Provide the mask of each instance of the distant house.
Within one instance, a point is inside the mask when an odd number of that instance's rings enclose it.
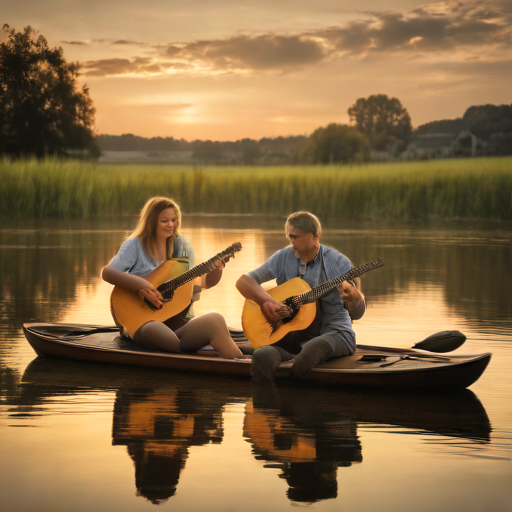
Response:
[[[400,159],[408,160],[459,157],[469,156],[474,157],[479,155],[487,148],[488,144],[468,130],[461,130],[457,133],[431,133],[417,134],[408,146],[406,151],[400,157]]]
[[[478,151],[486,148],[487,143],[479,138],[468,130],[462,130],[458,135],[452,143],[456,156],[469,156],[469,152],[471,157],[477,156]]]

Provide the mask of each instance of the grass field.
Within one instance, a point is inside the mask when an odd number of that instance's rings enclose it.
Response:
[[[163,195],[175,198],[186,212],[225,213],[252,213],[285,214],[302,209],[310,210],[322,217],[341,216],[354,219],[391,220],[432,219],[467,219],[512,220],[512,158],[497,158],[460,159],[363,165],[359,166],[197,167],[182,165],[98,164],[50,159],[46,160],[0,161],[0,217],[22,218],[55,217],[85,218],[98,215],[137,213],[148,198],[155,195]]]

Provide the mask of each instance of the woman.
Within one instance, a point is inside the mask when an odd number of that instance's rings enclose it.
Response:
[[[102,271],[101,276],[108,283],[138,294],[142,300],[146,299],[158,308],[163,305],[161,293],[145,278],[165,261],[174,257],[188,257],[191,268],[193,264],[193,251],[187,240],[180,234],[181,214],[179,206],[171,198],[155,197],[148,200],[141,212],[137,227],[120,248],[118,253]],[[182,326],[174,331],[164,323],[157,321],[149,321],[139,328],[133,338],[137,343],[156,347],[162,350],[173,352],[191,352],[209,344],[222,356],[228,358],[243,357],[242,353],[230,336],[225,320],[219,313],[211,312],[191,319]],[[202,277],[202,288],[210,288],[218,283],[222,275],[223,262],[220,262],[215,269]]]

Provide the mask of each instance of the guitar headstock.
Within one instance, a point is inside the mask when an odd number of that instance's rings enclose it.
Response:
[[[225,263],[229,261],[229,259],[234,258],[235,253],[241,251],[242,247],[242,245],[240,242],[236,242],[223,251],[217,255],[220,260],[221,258],[224,263]]]

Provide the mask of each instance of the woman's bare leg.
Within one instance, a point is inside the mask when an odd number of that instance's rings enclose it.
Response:
[[[147,346],[155,347],[165,351],[180,353],[182,352],[180,348],[180,341],[177,335],[171,329],[161,322],[157,321],[149,321],[138,329],[134,336],[134,341],[142,345]]]
[[[235,358],[244,356],[231,337],[223,316],[215,312],[211,312],[196,317],[187,322],[183,327],[177,329],[176,333],[180,340],[181,349],[187,351],[195,351],[209,344],[222,356],[226,358]]]

